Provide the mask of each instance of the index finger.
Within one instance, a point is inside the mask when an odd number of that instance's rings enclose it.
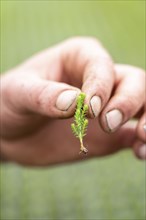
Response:
[[[64,73],[66,74],[70,83],[74,86],[80,87],[85,94],[86,92],[86,102],[89,106],[89,113],[90,117],[97,117],[100,112],[109,99],[113,88],[115,77],[113,63],[111,58],[107,51],[103,47],[96,39],[92,38],[84,38],[80,37],[78,38],[74,38],[67,41],[62,44],[62,57]]]
[[[56,46],[46,50],[40,53],[25,63],[25,66],[33,66],[41,77],[49,80],[65,82],[66,83],[79,88],[86,94],[86,103],[89,107],[89,117],[97,117],[100,112],[103,108],[109,99],[112,91],[115,79],[114,69],[112,59],[108,53],[103,47],[99,41],[95,38],[89,37],[74,37],[61,43]]]

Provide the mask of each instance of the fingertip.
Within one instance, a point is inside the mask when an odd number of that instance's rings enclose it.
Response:
[[[139,149],[139,155],[142,160],[146,160],[146,144],[144,144],[140,146]]]
[[[100,97],[98,96],[95,96],[91,97],[91,98],[89,102],[89,109],[90,117],[92,118],[96,118],[99,114],[101,110],[102,102]]]
[[[59,110],[63,111],[67,111],[75,101],[77,96],[77,93],[79,93],[75,90],[66,90],[62,92],[61,92],[58,97],[56,101],[56,108]]]
[[[133,149],[135,155],[138,159],[142,160],[146,160],[146,143],[144,143],[140,141],[136,141],[134,144]]]
[[[107,111],[106,107],[102,112],[100,118],[100,122],[102,129],[106,132],[111,133],[117,131],[124,123],[124,117],[123,113],[120,109],[116,108],[108,109]]]
[[[36,85],[36,82],[33,89],[33,91],[31,91],[31,100],[29,97],[29,101],[27,105],[32,112],[53,118],[68,118],[72,116],[75,110],[76,104],[76,99],[78,95],[81,91],[77,88],[64,83],[52,82],[54,81],[39,80],[39,81]]]
[[[137,127],[137,134],[138,138],[144,142],[146,142],[146,113],[144,114],[143,115],[140,120]]]
[[[60,116],[60,118],[66,118],[70,117],[74,114],[76,105],[76,102],[77,98],[81,91],[78,89],[74,89],[76,90],[70,89],[72,90],[66,90],[60,93],[57,98],[55,106],[57,111]]]

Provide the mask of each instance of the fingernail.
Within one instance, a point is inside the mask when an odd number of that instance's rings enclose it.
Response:
[[[146,123],[143,127],[143,128],[146,133]]]
[[[77,95],[77,91],[72,90],[68,90],[63,92],[58,96],[56,103],[56,106],[59,110],[66,111],[68,110],[75,100]]]
[[[95,118],[96,117],[97,117],[100,112],[101,108],[101,101],[100,97],[96,96],[93,96],[90,101],[90,104],[92,112]]]
[[[112,131],[116,130],[116,128],[118,128],[122,122],[123,118],[123,116],[121,112],[119,110],[115,109],[116,110],[113,110],[107,113],[106,116],[107,124],[109,129]]]
[[[141,159],[146,159],[146,144],[144,144],[140,147],[139,148],[139,155]]]

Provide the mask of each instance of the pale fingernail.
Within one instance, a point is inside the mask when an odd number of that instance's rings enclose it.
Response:
[[[143,127],[144,131],[146,131],[146,123]]]
[[[97,117],[100,112],[101,108],[101,101],[100,97],[96,96],[93,96],[90,101],[90,104],[92,112],[95,118],[96,117]]]
[[[59,110],[66,111],[68,110],[75,100],[77,95],[77,91],[72,90],[68,90],[63,92],[58,96],[56,103],[56,106]]]
[[[144,144],[140,147],[139,148],[139,155],[141,159],[146,159],[146,144]]]
[[[115,109],[116,110],[113,110],[107,113],[106,116],[107,124],[109,129],[112,131],[116,130],[116,128],[118,128],[121,124],[123,119],[123,115],[122,114],[119,110]]]

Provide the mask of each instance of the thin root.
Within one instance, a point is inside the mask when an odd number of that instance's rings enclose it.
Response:
[[[87,154],[88,150],[86,149],[88,148],[82,147],[81,146],[79,154],[83,153],[86,154]]]

